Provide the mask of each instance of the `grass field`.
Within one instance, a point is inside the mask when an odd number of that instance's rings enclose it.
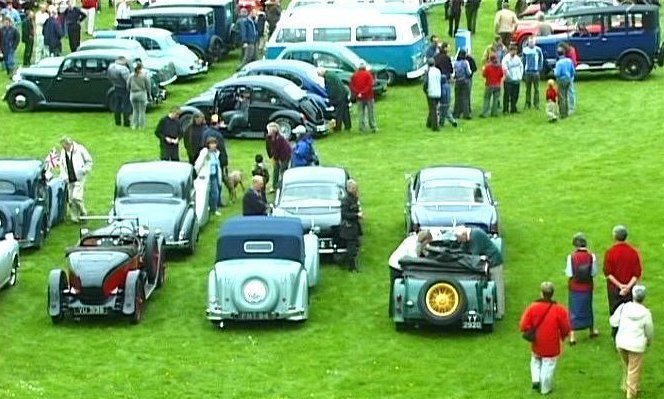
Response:
[[[361,274],[349,274],[330,264],[323,268],[323,281],[313,294],[310,321],[298,326],[279,324],[243,325],[219,332],[204,317],[207,274],[212,265],[217,228],[224,218],[241,212],[236,203],[204,229],[196,256],[173,258],[169,263],[166,287],[151,300],[143,323],[130,327],[125,320],[92,320],[53,326],[46,314],[46,280],[49,269],[64,266],[63,249],[77,240],[78,228],[68,223],[54,228],[43,250],[23,252],[19,285],[0,294],[0,398],[282,398],[479,398],[506,399],[530,397],[529,348],[516,329],[521,312],[538,294],[539,282],[551,279],[558,287],[557,298],[566,304],[567,293],[563,269],[573,233],[584,230],[599,258],[611,244],[611,227],[619,222],[628,225],[631,240],[642,251],[650,305],[657,325],[664,315],[661,262],[664,257],[664,231],[661,227],[662,169],[662,117],[664,72],[657,70],[644,82],[624,82],[612,73],[582,76],[577,83],[579,106],[574,117],[551,126],[541,110],[488,120],[476,119],[434,134],[425,129],[426,103],[418,83],[394,86],[377,104],[378,134],[340,133],[316,142],[324,164],[345,166],[359,182],[366,220]],[[507,315],[492,335],[423,329],[398,334],[387,316],[388,277],[387,258],[403,237],[404,175],[427,165],[443,163],[476,165],[492,171],[494,191],[500,203],[506,248]],[[151,131],[169,106],[179,104],[230,74],[237,64],[236,53],[201,80],[169,86],[170,98],[149,116],[149,130],[140,133],[115,127],[110,113],[46,111],[29,114],[11,114],[5,104],[0,105],[0,124],[3,133],[0,156],[45,156],[64,133],[87,145],[96,163],[86,192],[90,213],[106,213],[112,198],[114,175],[124,161],[155,159],[159,146]],[[620,398],[619,381],[621,368],[609,334],[604,280],[598,277],[596,287],[596,317],[603,336],[591,342],[581,333],[577,347],[566,346],[557,374],[554,398]],[[655,343],[647,355],[642,398],[664,398],[661,345]],[[265,150],[262,141],[228,141],[232,168],[250,169],[254,154]],[[489,40],[495,3],[484,1],[480,13],[480,32],[474,40],[474,51],[478,56]],[[438,32],[442,32],[442,11],[436,10],[431,17]],[[475,81],[474,112],[480,107],[481,84]],[[105,4],[101,21],[110,27],[110,14]]]

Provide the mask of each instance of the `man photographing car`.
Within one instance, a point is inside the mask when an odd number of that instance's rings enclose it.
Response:
[[[61,178],[67,183],[68,199],[68,204],[71,220],[78,223],[81,216],[86,216],[87,214],[84,202],[84,192],[86,179],[93,166],[92,158],[86,148],[80,144],[75,142],[69,137],[64,137],[61,141],[62,150],[60,156],[60,168]]]

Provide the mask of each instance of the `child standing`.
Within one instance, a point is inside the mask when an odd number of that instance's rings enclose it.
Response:
[[[547,102],[546,111],[550,123],[556,122],[558,120],[559,110],[557,101],[558,99],[558,92],[553,79],[549,79],[547,82],[546,99]]]
[[[451,96],[451,90],[450,85],[448,79],[445,74],[442,74],[441,79],[441,87],[440,110],[439,114],[440,122],[439,126],[443,127],[446,120],[450,122],[453,127],[457,127],[457,122],[454,117],[450,110]]]
[[[260,154],[255,155],[255,162],[254,166],[252,170],[252,176],[263,176],[264,184],[266,188],[270,177],[268,169],[264,162],[263,156]]]

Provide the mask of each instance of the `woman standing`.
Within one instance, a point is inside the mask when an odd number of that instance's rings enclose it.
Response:
[[[34,46],[35,44],[35,63],[38,63],[40,60],[49,56],[49,52],[47,47],[45,46],[44,31],[44,26],[49,17],[49,14],[47,10],[47,3],[40,3],[39,8],[35,15]]]
[[[209,204],[210,212],[218,216],[222,214],[217,209],[220,202],[221,172],[219,160],[218,142],[216,138],[211,137],[206,140],[206,147],[201,150],[195,163],[194,167],[198,177],[197,181],[203,180],[208,182],[210,193]]]
[[[148,102],[151,100],[151,87],[150,80],[143,71],[143,66],[139,62],[134,69],[134,73],[129,78],[127,82],[127,87],[130,93],[130,101],[132,108],[132,112],[131,125],[132,129],[143,129],[146,125],[146,110]]]
[[[594,328],[593,305],[593,279],[597,272],[596,258],[594,254],[588,250],[586,237],[582,233],[578,233],[574,235],[572,242],[575,248],[574,252],[567,257],[567,264],[565,273],[568,278],[570,320],[572,329],[569,340],[571,345],[576,345],[575,330],[589,329],[590,338],[596,338],[599,334],[598,330]]]

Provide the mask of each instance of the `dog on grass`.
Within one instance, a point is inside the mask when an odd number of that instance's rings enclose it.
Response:
[[[245,187],[243,184],[243,172],[240,170],[234,170],[229,172],[224,180],[224,184],[228,191],[231,202],[235,202],[237,198],[236,188],[239,186],[245,192]]]

